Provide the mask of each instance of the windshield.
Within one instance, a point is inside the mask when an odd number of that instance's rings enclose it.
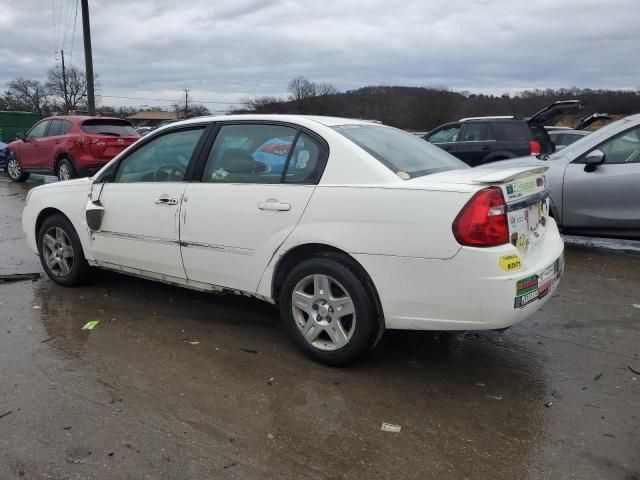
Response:
[[[584,150],[607,139],[607,138],[630,125],[632,121],[627,118],[622,119],[617,121],[603,127],[594,132],[584,136],[578,140],[553,154],[548,158],[552,160],[563,157],[574,158],[584,153]]]
[[[124,120],[118,121],[119,120],[94,119],[92,120],[88,120],[82,123],[81,128],[84,132],[97,135],[122,136],[138,136],[138,134],[130,124],[130,123]]]
[[[415,136],[394,128],[378,125],[340,125],[333,128],[374,157],[404,180],[443,171],[458,169],[469,168],[466,164],[437,147]]]

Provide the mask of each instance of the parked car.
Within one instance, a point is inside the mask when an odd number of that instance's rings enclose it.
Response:
[[[31,190],[22,215],[28,246],[39,255],[44,269],[53,281],[66,287],[83,283],[94,266],[209,292],[234,292],[278,304],[284,325],[298,346],[315,360],[334,365],[349,363],[374,346],[386,329],[439,330],[501,329],[525,319],[550,298],[563,270],[563,243],[553,220],[548,218],[543,173],[546,164],[491,172],[470,168],[449,154],[401,130],[359,120],[281,115],[237,115],[191,119],[154,131],[116,157],[94,177],[42,185]],[[274,154],[284,156],[284,162],[275,161]]]
[[[450,153],[471,166],[475,166],[505,159],[533,155],[552,153],[554,149],[553,144],[546,131],[544,125],[558,116],[583,107],[580,101],[574,100],[553,103],[528,119],[509,116],[482,117],[464,118],[457,122],[448,123],[435,128],[426,135],[424,139]]]
[[[8,152],[7,148],[7,144],[0,142],[0,172],[4,172],[6,171]]]
[[[562,149],[585,136],[591,133],[591,132],[584,130],[576,130],[569,128],[565,129],[555,129],[547,132],[551,140],[555,146],[555,150],[558,151]]]
[[[147,126],[142,126],[144,127],[139,127],[135,128],[136,132],[141,136],[145,136],[146,135],[155,129],[155,127]]]
[[[31,173],[54,175],[61,180],[68,180],[74,177],[92,175],[124,149],[141,137],[126,120],[105,117],[69,116],[56,116],[47,118],[37,123],[25,134],[19,134],[18,139],[9,144],[10,155],[8,159],[7,171],[10,178],[17,182],[25,181]]]
[[[592,235],[640,238],[640,113],[619,120],[583,137],[554,154],[503,161],[483,166],[477,170],[543,166],[549,167],[546,173],[551,202],[551,213],[563,231]]]
[[[605,113],[594,113],[588,117],[579,119],[574,128],[559,126],[544,126],[548,134],[555,146],[556,151],[561,149],[587,135],[592,132],[585,129],[597,121],[609,121],[613,118]]]

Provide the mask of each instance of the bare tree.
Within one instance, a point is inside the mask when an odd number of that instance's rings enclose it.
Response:
[[[242,99],[241,102],[244,106],[245,110],[258,113],[274,113],[274,110],[279,110],[277,107],[285,102],[283,100],[274,96],[261,96],[259,97],[247,97]]]
[[[288,85],[289,98],[295,105],[298,113],[312,113],[313,99],[317,94],[317,87],[315,83],[311,82],[304,76],[298,76],[290,81]]]
[[[66,68],[66,92],[61,70],[55,69],[48,70],[48,80],[46,86],[51,95],[61,100],[62,107],[65,113],[78,108],[86,108],[87,102],[87,82],[84,72],[73,67]]]
[[[314,113],[321,115],[325,115],[333,112],[334,102],[337,94],[339,93],[335,87],[328,83],[318,83],[315,88],[316,92],[316,108]]]
[[[196,117],[201,116],[210,115],[210,111],[209,110],[205,105],[201,104],[190,104],[189,107],[189,117]]]
[[[45,85],[36,80],[25,79],[21,77],[6,84],[8,88],[4,96],[4,103],[11,107],[19,107],[16,109],[23,109],[35,112],[42,116],[48,113],[50,105],[48,92]]]

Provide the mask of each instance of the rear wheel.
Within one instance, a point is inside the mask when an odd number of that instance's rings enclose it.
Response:
[[[83,249],[76,231],[68,219],[61,215],[54,215],[47,218],[43,223],[38,233],[38,249],[42,266],[49,277],[58,284],[66,286],[75,286],[86,282],[90,272],[90,268],[85,259]]]
[[[30,174],[23,171],[19,161],[14,155],[8,160],[6,170],[8,175],[11,180],[15,182],[24,182],[29,178]]]
[[[355,271],[335,258],[322,256],[303,261],[290,272],[283,285],[280,296],[281,317],[289,333],[298,346],[311,358],[321,363],[334,366],[345,365],[354,361],[375,345],[381,328],[375,300],[366,284]]]
[[[66,158],[62,158],[59,163],[57,175],[59,180],[62,181],[69,180],[77,176],[73,165],[71,161]]]

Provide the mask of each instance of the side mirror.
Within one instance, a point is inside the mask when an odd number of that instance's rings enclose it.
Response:
[[[91,231],[96,231],[100,230],[102,220],[104,213],[104,207],[100,204],[99,200],[94,202],[89,199],[86,205],[85,209],[86,221],[88,226]]]
[[[24,141],[26,138],[24,132],[18,132],[16,135],[16,139]]]
[[[604,162],[605,158],[605,154],[601,150],[597,149],[587,154],[585,158],[585,171],[592,172],[600,165]]]

